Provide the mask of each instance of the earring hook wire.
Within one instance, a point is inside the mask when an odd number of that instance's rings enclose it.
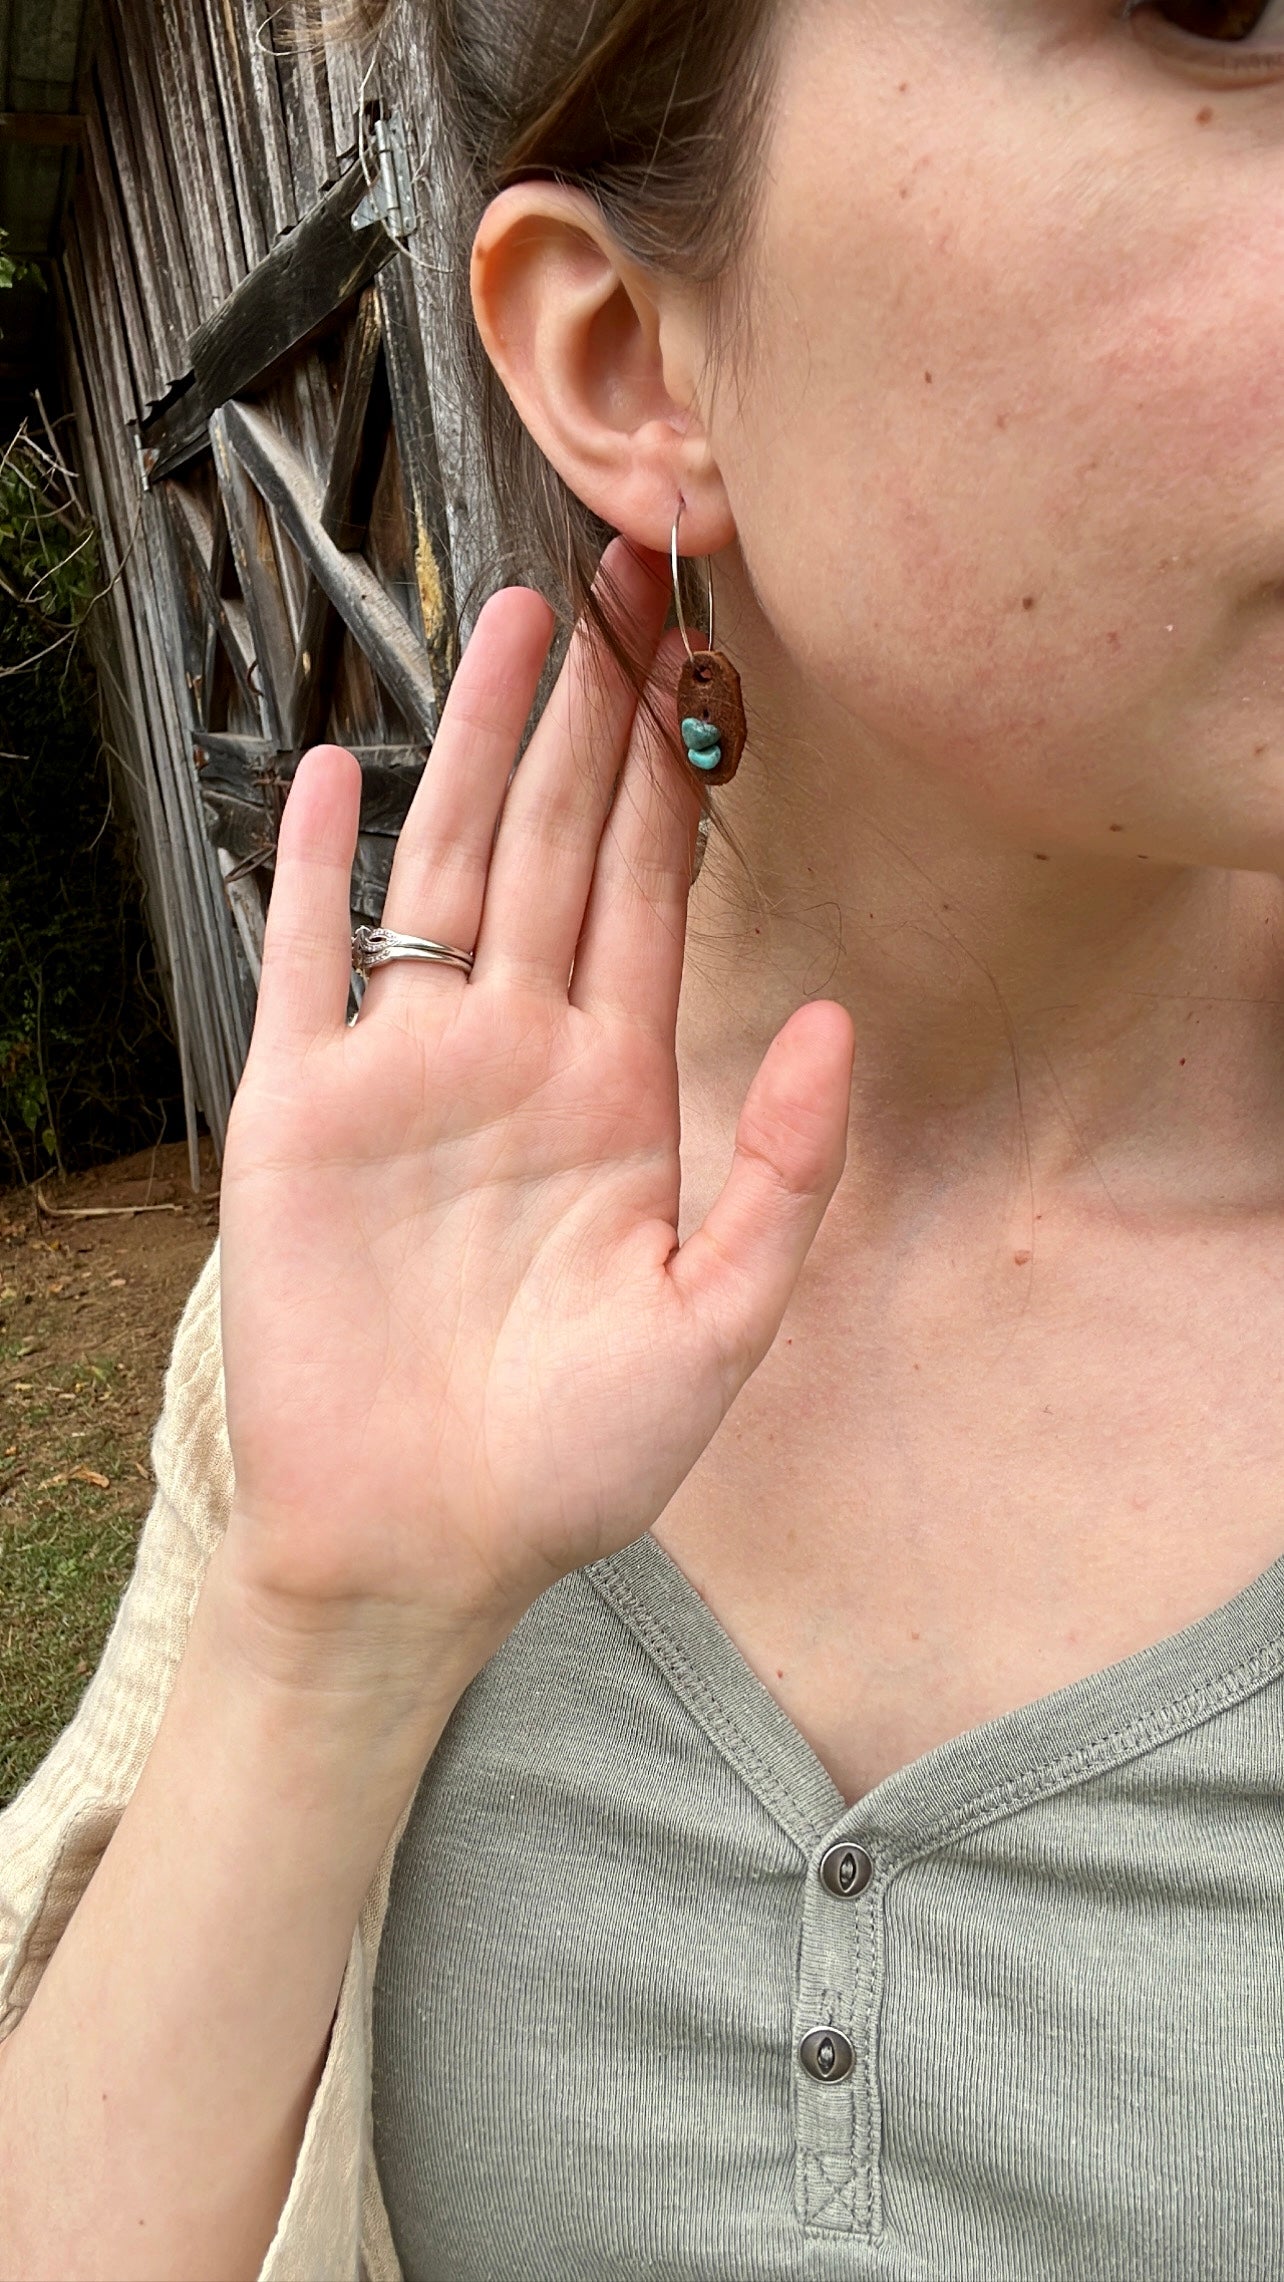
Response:
[[[671,556],[675,603],[678,624],[689,661],[694,664],[694,657],[684,617],[680,590],[678,544],[679,528],[685,504],[680,495],[672,531]],[[709,628],[708,649],[711,653],[716,648],[715,603],[711,561],[706,555],[705,562],[707,587]]]

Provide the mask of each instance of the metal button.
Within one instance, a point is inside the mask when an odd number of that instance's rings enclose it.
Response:
[[[874,1867],[872,1859],[862,1846],[841,1842],[827,1850],[819,1865],[819,1876],[827,1891],[841,1898],[851,1898],[863,1892],[872,1879]]]
[[[805,2070],[812,2078],[825,2083],[838,2083],[850,2076],[854,2066],[854,2048],[845,2034],[836,2028],[822,2026],[814,2029],[803,2039],[800,2048],[800,2059]]]

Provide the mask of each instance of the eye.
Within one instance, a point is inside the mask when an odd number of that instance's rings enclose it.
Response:
[[[1216,43],[1238,43],[1250,39],[1277,10],[1276,0],[1146,0],[1143,8],[1129,7],[1128,15],[1141,12],[1158,19],[1195,38]]]
[[[1208,73],[1234,71],[1243,84],[1279,77],[1279,61],[1284,51],[1284,0],[1124,0],[1123,14],[1142,35],[1173,58]]]

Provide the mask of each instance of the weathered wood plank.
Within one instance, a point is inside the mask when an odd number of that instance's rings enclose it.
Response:
[[[263,902],[253,880],[229,880],[227,874],[233,867],[234,859],[220,848],[216,851],[220,869],[224,877],[224,890],[240,935],[246,959],[256,990],[260,986],[265,936]]]
[[[184,240],[193,287],[193,321],[197,321],[227,297],[243,273],[240,234],[222,134],[212,132],[208,110],[202,107],[201,94],[208,86],[210,68],[204,50],[203,20],[189,0],[180,10],[169,4],[149,10],[147,43],[155,74],[157,111],[167,139],[176,219]]]
[[[206,32],[245,252],[245,268],[250,269],[265,255],[276,228],[263,203],[270,195],[259,162],[249,74],[240,41],[235,0],[202,0]]]
[[[379,92],[379,59],[377,54],[363,54],[354,39],[340,36],[332,24],[325,32],[326,63],[334,145],[339,159],[344,159],[357,149],[362,109],[368,101],[377,100]]]
[[[377,281],[399,465],[413,550],[415,586],[422,627],[440,710],[457,665],[457,632],[449,531],[423,347],[407,258],[403,254],[385,268]]]
[[[189,715],[192,720],[203,719],[209,703],[208,641],[207,634],[209,619],[205,592],[191,546],[183,543],[189,535],[170,528],[171,578],[175,588],[176,614],[179,620],[182,645],[182,670],[188,693]],[[162,495],[170,514],[171,526],[177,523],[170,487]],[[162,574],[166,567],[164,559],[154,567]]]
[[[75,295],[83,292],[84,280],[73,262],[54,278],[65,352],[63,365],[76,424],[77,453],[98,532],[106,576],[105,605],[90,615],[89,632],[112,731],[112,741],[128,786],[130,810],[138,830],[141,862],[149,898],[147,914],[178,1047],[192,1188],[200,1187],[197,1108],[191,1032],[193,1016],[176,942],[177,926],[171,879],[172,858],[157,788],[147,718],[142,709],[128,612],[114,540],[110,483],[97,444],[97,410],[87,394],[86,375],[96,368],[85,363],[81,346],[89,305],[75,306]]]
[[[275,762],[284,782],[292,779],[299,755],[275,755],[263,740],[197,729],[193,736],[202,796],[239,804],[242,808],[262,810],[262,797],[257,774]],[[360,831],[394,838],[399,834],[427,761],[423,749],[407,746],[371,746],[355,743],[348,745],[362,771]]]
[[[287,28],[277,36],[275,55],[299,212],[304,213],[335,178],[337,167],[325,74],[325,56],[310,35],[311,27],[301,26],[296,33]]]
[[[238,786],[243,782],[248,788],[251,770],[262,766],[277,750],[265,738],[214,730],[199,725],[193,729],[193,749],[199,757],[223,766],[214,770],[201,788],[205,790],[207,782]]]
[[[175,1004],[188,1016],[192,1089],[205,1112],[220,1150],[229,1096],[226,1044],[228,1025],[246,1019],[237,976],[224,968],[212,946],[208,853],[194,871],[173,775],[174,746],[157,689],[148,619],[150,551],[137,543],[138,471],[120,406],[111,401],[111,366],[98,352],[82,368],[93,387],[92,412],[86,407],[85,424],[103,446],[105,513],[99,523],[111,608],[118,627],[118,652],[127,678],[126,735],[137,738],[153,788],[161,856],[160,871],[173,915],[168,937]],[[84,316],[101,330],[101,313],[92,306]]]
[[[264,507],[244,469],[228,427],[229,407],[212,415],[210,433],[234,561],[253,636],[256,662],[254,684],[264,735],[277,750],[286,747],[286,707],[293,674],[294,643],[281,592],[279,568]]]
[[[139,427],[143,469],[149,483],[158,483],[209,449],[208,416],[192,375],[186,386]]]
[[[243,393],[263,388],[287,358],[296,354],[335,318],[335,313],[375,275],[397,249],[380,222],[354,231],[351,217],[366,188],[356,168],[351,168],[319,204],[242,283],[224,306],[193,334],[190,359],[207,413]]]
[[[186,367],[186,340],[168,285],[164,245],[150,180],[150,170],[139,159],[131,110],[127,100],[108,12],[104,11],[102,33],[95,50],[94,65],[112,167],[118,182],[126,227],[125,236],[151,341],[154,376],[149,395],[153,400],[166,393],[171,382]]]
[[[137,404],[136,377],[127,354],[125,332],[115,297],[115,274],[104,239],[101,213],[89,202],[78,208],[64,245],[64,266],[75,285],[73,305],[79,338],[79,353],[84,367],[92,372],[96,358],[108,365],[116,402],[131,409]]]
[[[354,486],[364,440],[373,380],[381,346],[381,319],[375,294],[367,288],[345,345],[343,377],[328,474],[321,510],[321,527],[341,551],[350,551],[361,546],[365,532],[350,520]],[[334,607],[321,584],[313,577],[306,598],[297,647],[289,718],[291,741],[302,746],[313,743],[323,731],[333,680],[333,657],[336,626]]]
[[[215,535],[193,499],[172,481],[160,487],[180,552],[181,563],[200,608],[200,614],[221,639],[230,664],[248,704],[254,709],[257,702],[254,685],[254,655],[246,640],[248,622],[233,617],[213,582],[212,565],[215,549]],[[203,682],[208,681],[208,666],[203,654],[197,669]],[[202,710],[193,717],[206,718]]]
[[[271,39],[272,0],[224,0],[251,86],[250,114],[259,134],[259,161],[269,190],[269,244],[296,223],[298,212],[279,84]]]
[[[179,218],[176,185],[183,177],[170,152],[170,123],[157,99],[155,79],[156,41],[149,22],[126,0],[112,0],[111,15],[127,92],[126,99],[142,189],[160,255],[168,307],[172,315],[173,351],[165,376],[167,387],[189,368],[185,344],[198,319],[198,304],[184,231]]]
[[[387,688],[421,737],[430,739],[436,719],[436,695],[429,663],[413,632],[360,556],[342,553],[321,527],[322,500],[300,455],[255,407],[233,403],[219,415],[230,448],[275,509],[283,525]]]
[[[175,837],[183,849],[188,911],[199,934],[205,966],[213,988],[207,993],[214,1051],[212,1082],[217,1086],[216,1109],[224,1126],[249,1043],[249,1025],[234,958],[235,932],[216,859],[201,815],[177,669],[179,648],[169,585],[140,574],[133,581],[145,635],[140,647],[145,679],[151,682],[151,703],[162,732],[167,763],[164,782],[176,824]],[[162,550],[161,502],[152,494],[143,499],[144,534],[157,554]]]
[[[382,919],[396,843],[392,837],[362,834],[358,839],[351,876],[350,906],[354,920],[377,925]]]
[[[73,210],[85,228],[100,226],[108,240],[112,280],[123,312],[123,345],[133,372],[135,410],[154,400],[163,390],[160,383],[160,349],[157,332],[143,298],[136,266],[134,238],[109,155],[100,81],[94,76],[87,91],[85,117],[87,167],[77,187]]]

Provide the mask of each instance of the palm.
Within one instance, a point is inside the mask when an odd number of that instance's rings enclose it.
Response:
[[[401,963],[374,975],[357,1025],[330,1022],[300,1025],[305,969],[291,954],[309,877],[284,831],[254,1051],[234,1113],[224,1180],[223,1297],[229,1416],[241,1507],[272,1570],[315,1592],[518,1608],[556,1577],[641,1533],[671,1498],[769,1342],[841,1164],[849,1045],[831,1018],[808,1057],[782,1033],[746,1111],[755,1131],[718,1208],[726,1225],[677,1249],[679,1118],[674,1033],[696,801],[665,756],[648,750],[622,687],[596,784],[584,771],[575,715],[589,685],[574,656],[505,800],[504,784],[522,722],[499,717],[468,781],[447,779],[451,711],[401,838],[386,923],[478,947],[473,974]],[[526,639],[526,678],[538,670],[539,604],[509,594],[474,637],[451,702],[477,719],[485,690]],[[335,754],[308,764],[319,839],[355,828],[353,763]],[[346,924],[329,864],[333,970],[347,965]],[[774,1167],[765,1155],[784,1107],[795,1161]],[[639,611],[657,611],[652,582],[631,564]],[[755,1202],[789,1229],[754,1233]],[[817,1097],[808,1114],[793,1096],[805,1075]]]

